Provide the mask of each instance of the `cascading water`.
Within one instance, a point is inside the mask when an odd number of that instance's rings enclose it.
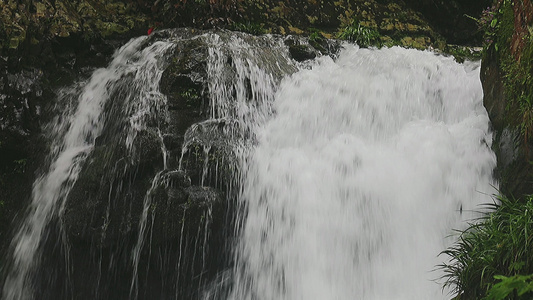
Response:
[[[140,51],[141,46],[146,42],[146,36],[130,41],[115,53],[113,60],[107,68],[96,70],[80,92],[76,89],[62,93],[66,100],[72,102],[71,110],[67,109],[59,120],[48,128],[54,138],[49,158],[52,162],[47,173],[37,179],[33,187],[31,204],[25,220],[12,242],[13,249],[12,262],[3,290],[3,298],[8,299],[35,299],[33,272],[41,260],[40,246],[44,241],[46,229],[50,222],[62,209],[63,203],[77,179],[83,162],[94,146],[95,140],[102,132],[106,118],[104,109],[119,81],[125,76],[133,75],[134,79],[128,83],[132,91],[136,91],[142,100],[126,106],[125,112],[134,114],[131,118],[131,129],[128,133],[127,145],[131,148],[131,141],[143,123],[143,117],[153,111],[158,98],[154,90],[158,83],[157,68],[158,57],[168,49],[171,44],[156,43]]]
[[[240,199],[247,211],[241,217],[244,223],[236,254],[234,280],[229,299],[246,299],[447,299],[439,284],[432,281],[443,275],[434,270],[441,261],[437,254],[449,245],[452,229],[463,227],[463,220],[472,218],[478,204],[490,201],[489,195],[494,191],[491,179],[495,158],[489,147],[491,139],[488,116],[482,104],[482,91],[479,79],[479,65],[475,63],[457,64],[454,60],[431,53],[397,48],[374,50],[347,47],[335,62],[329,57],[320,58],[310,70],[303,70],[284,81],[276,94],[273,117],[257,132],[258,144],[243,165],[245,174]]]
[[[447,237],[453,228],[461,228],[479,203],[489,201],[491,174],[496,161],[489,147],[488,117],[483,107],[477,63],[456,64],[452,59],[425,52],[397,48],[373,50],[347,46],[335,60],[327,56],[301,65],[292,60],[283,38],[268,36],[257,37],[223,31],[198,34],[191,30],[170,30],[133,40],[117,51],[108,68],[97,70],[87,82],[65,90],[59,102],[70,102],[61,117],[47,128],[53,141],[47,173],[35,181],[30,211],[13,241],[13,254],[3,289],[4,299],[192,299],[200,297],[207,299],[445,299],[438,284],[431,281],[441,275],[432,271],[440,261],[437,254],[454,240]],[[54,237],[59,236],[65,250],[63,261],[44,262]],[[54,275],[40,282],[48,266],[62,265]],[[174,84],[163,93],[159,90],[164,80]],[[45,291],[48,282],[65,291]],[[195,103],[198,99],[206,100],[207,105]]]

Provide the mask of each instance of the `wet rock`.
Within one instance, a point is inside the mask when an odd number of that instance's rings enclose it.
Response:
[[[185,132],[189,126],[206,118],[207,114],[207,109],[209,104],[205,94],[205,86],[207,82],[207,70],[208,48],[206,44],[198,39],[190,39],[177,44],[169,66],[164,72],[161,79],[160,86],[161,92],[167,96],[169,119],[169,125],[168,130],[165,134],[164,142],[169,151],[180,152]]]
[[[151,231],[151,242],[156,244],[185,235],[193,237],[203,228],[208,229],[215,225],[221,225],[221,221],[223,214],[223,198],[218,191],[209,187],[189,186],[173,183],[162,185],[153,193],[148,222],[152,224]]]
[[[483,58],[480,76],[483,87],[484,96],[483,103],[489,115],[492,125],[495,130],[502,131],[506,125],[507,121],[505,116],[507,103],[504,91],[503,78],[504,74],[499,65],[494,47],[492,45],[486,52],[484,60]]]
[[[201,222],[212,220],[214,214],[220,214],[220,208],[223,204],[222,198],[218,192],[212,188],[208,187],[191,186],[191,180],[185,172],[177,170],[164,171],[150,180],[141,179],[135,174],[128,173],[127,163],[124,159],[114,162],[112,169],[116,172],[110,176],[109,168],[101,165],[104,160],[92,158],[88,165],[82,172],[68,199],[63,217],[64,227],[71,241],[77,244],[91,244],[100,247],[109,247],[125,240],[132,240],[138,233],[144,210],[146,205],[148,210],[146,222],[150,228],[150,239],[154,245],[197,231]],[[95,149],[96,156],[106,156],[105,149]]]
[[[226,119],[212,119],[192,125],[187,131],[186,136],[187,144],[184,145],[181,155],[181,161],[180,165],[191,177],[193,184],[213,186],[225,191],[229,185],[233,182],[236,171],[236,155],[234,151],[241,146],[242,139],[235,140],[234,132],[238,124]]]
[[[73,242],[80,242],[86,244],[107,245],[118,242],[121,236],[131,236],[134,224],[140,213],[145,193],[150,183],[139,179],[136,174],[131,172],[131,166],[128,162],[128,158],[119,156],[117,150],[104,146],[100,146],[95,148],[87,159],[80,173],[79,177],[68,196],[62,218],[64,226],[68,235]]]
[[[317,57],[317,50],[307,43],[301,43],[297,39],[293,37],[289,37],[289,38],[285,40],[285,44],[289,47],[289,51],[293,59],[300,62],[307,60],[313,59]]]
[[[173,53],[168,57],[169,65],[163,73],[160,83],[160,90],[166,97],[165,117],[158,121],[150,122],[133,135],[128,132],[128,118],[120,117],[128,101],[121,98],[121,89],[129,87],[120,85],[107,108],[106,126],[95,142],[95,148],[89,155],[83,166],[79,176],[68,197],[63,218],[64,225],[72,240],[77,243],[89,243],[103,247],[110,247],[126,239],[133,241],[138,233],[145,205],[150,205],[149,221],[154,240],[158,243],[180,236],[184,226],[193,228],[198,224],[198,219],[206,218],[205,213],[214,209],[216,203],[220,206],[221,198],[213,188],[205,187],[191,187],[191,180],[188,173],[177,170],[185,136],[188,129],[207,117],[204,91],[207,80],[207,71],[208,47],[205,41],[195,38],[196,34],[191,30],[184,29],[171,32],[154,33],[155,38],[162,34],[171,39],[174,34],[184,41],[177,44]],[[127,146],[126,137],[133,138],[131,146]],[[203,162],[197,161],[201,165],[195,169],[202,168]],[[164,166],[164,158],[168,158]],[[167,170],[160,172],[166,166]]]
[[[69,235],[75,240],[104,245],[114,244],[121,240],[121,237],[130,236],[137,231],[139,220],[147,193],[150,189],[156,170],[163,166],[163,156],[159,136],[153,132],[146,130],[138,133],[133,142],[131,149],[127,149],[120,138],[114,137],[115,141],[101,139],[84,163],[78,179],[69,194],[63,219]]]

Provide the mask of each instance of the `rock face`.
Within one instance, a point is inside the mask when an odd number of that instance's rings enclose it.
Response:
[[[227,205],[225,190],[205,184],[201,186],[197,175],[189,176],[189,169],[203,169],[204,160],[200,158],[196,162],[200,166],[194,166],[191,160],[189,168],[179,169],[179,162],[186,132],[190,126],[209,117],[206,94],[208,47],[195,30],[184,29],[153,34],[145,46],[162,40],[175,39],[175,48],[158,62],[165,68],[158,86],[166,98],[162,107],[149,107],[159,119],[148,119],[132,138],[130,146],[127,142],[130,118],[128,106],[135,99],[126,91],[139,89],[131,84],[133,77],[141,73],[127,73],[113,86],[109,86],[110,100],[105,106],[104,129],[96,139],[94,148],[83,163],[80,173],[65,202],[59,222],[69,247],[70,275],[63,274],[65,259],[53,251],[54,245],[43,247],[48,259],[41,262],[37,272],[56,274],[60,277],[69,277],[72,282],[66,292],[62,282],[58,280],[40,284],[37,289],[48,290],[45,299],[69,298],[69,290],[76,293],[73,297],[79,299],[125,299],[135,290],[157,298],[164,298],[167,291],[185,298],[194,298],[200,284],[219,268],[222,249],[218,255],[209,253],[223,247]],[[170,285],[165,289],[147,290],[159,284],[149,284],[152,279],[179,282],[178,286]],[[99,270],[100,263],[109,267],[104,275]],[[134,280],[139,280],[134,289],[128,290]],[[154,95],[141,95],[141,97],[159,97],[156,91]],[[163,274],[168,275],[166,279],[157,278]],[[52,229],[51,234],[61,231]],[[93,281],[86,278],[100,278]]]
[[[8,239],[9,226],[16,215],[23,215],[22,211],[31,195],[32,183],[35,179],[35,173],[43,164],[44,154],[48,152],[46,139],[41,131],[41,126],[49,121],[52,116],[58,89],[71,83],[80,76],[86,76],[93,68],[105,65],[115,48],[125,42],[123,38],[103,40],[104,32],[98,33],[99,27],[103,30],[105,26],[97,26],[89,22],[82,22],[81,14],[88,20],[100,23],[114,19],[119,23],[126,20],[117,15],[113,16],[113,10],[126,11],[126,7],[113,3],[106,4],[97,11],[84,1],[20,1],[1,1],[0,6],[0,195],[0,240]],[[5,240],[0,248],[4,249],[10,243]],[[129,35],[133,34],[131,26],[127,30]],[[132,25],[143,23],[137,19]],[[107,10],[106,14],[100,13]]]
[[[33,157],[34,153],[44,153],[46,147],[35,133],[39,131],[40,120],[42,112],[42,102],[53,93],[47,88],[41,70],[34,68],[13,73],[9,73],[6,66],[0,65],[0,240],[5,239],[6,229],[13,216],[26,205],[25,199],[29,196],[33,179],[33,173],[41,162],[39,158]]]
[[[95,148],[87,159],[78,179],[69,195],[64,213],[66,232],[76,240],[86,243],[99,243],[104,247],[118,242],[122,237],[136,234],[139,227],[139,218],[143,213],[143,206],[149,196],[151,202],[150,217],[155,220],[152,239],[159,241],[175,238],[185,219],[185,210],[188,216],[199,207],[221,205],[222,199],[220,194],[207,188],[191,187],[191,180],[187,174],[177,171],[178,163],[186,130],[193,124],[207,118],[207,100],[203,92],[206,77],[207,45],[196,39],[190,30],[180,30],[180,40],[173,52],[169,65],[163,73],[160,84],[162,93],[167,96],[167,107],[161,109],[168,112],[166,119],[148,123],[146,128],[136,134],[130,150],[124,144],[124,122],[118,117],[112,116],[106,122],[106,128],[96,142]],[[109,109],[111,114],[126,110],[121,103],[119,91]],[[169,157],[165,173],[157,174],[163,167],[165,155]],[[153,39],[161,38],[166,33],[161,33]],[[201,218],[203,214],[199,213],[192,217]]]
[[[523,138],[521,136],[520,129],[510,123],[510,117],[507,108],[507,103],[503,81],[504,72],[500,67],[495,58],[495,51],[493,48],[488,50],[485,59],[483,60],[481,72],[481,80],[483,84],[484,96],[484,103],[490,118],[494,132],[493,139],[493,149],[497,156],[497,165],[495,176],[498,180],[500,185],[500,191],[507,195],[519,196],[533,193],[530,181],[533,180],[532,174],[533,170],[528,161],[533,159],[529,154],[525,147]]]
[[[527,99],[533,98],[532,77],[533,70],[531,62],[533,58],[533,36],[529,28],[533,25],[533,3],[529,0],[512,2],[500,1],[495,1],[494,6],[498,12],[495,18],[499,24],[488,30],[489,44],[484,56],[482,64],[481,76],[484,92],[484,104],[487,109],[494,130],[493,143],[493,148],[496,153],[498,162],[496,176],[500,183],[500,191],[506,195],[517,197],[533,193],[533,166],[531,162],[533,158],[533,142],[531,138],[531,114],[532,108]]]

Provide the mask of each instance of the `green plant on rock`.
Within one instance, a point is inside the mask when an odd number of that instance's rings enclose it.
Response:
[[[485,35],[484,54],[490,53],[496,56],[501,69],[504,75],[503,80],[507,105],[508,123],[520,131],[526,145],[533,140],[533,30],[530,30],[532,24],[529,24],[528,30],[522,34],[515,34],[515,3],[510,0],[497,0],[491,9],[484,12],[478,23],[483,25]]]
[[[309,44],[316,49],[324,53],[328,51],[324,48],[325,42],[327,45],[326,39],[323,34],[319,29],[313,28],[308,28],[309,32]]]
[[[340,39],[347,40],[357,43],[359,46],[364,47],[374,46],[381,47],[381,36],[377,30],[367,27],[361,25],[357,20],[353,20],[351,24],[347,26],[336,36]]]
[[[309,37],[309,42],[315,43],[319,43],[323,41],[324,39],[324,37],[320,30],[315,28],[308,28],[309,32],[310,32]]]
[[[526,143],[532,139],[533,133],[533,100],[530,94],[523,98],[525,99],[520,99],[519,103],[519,111],[522,118],[520,125],[520,132],[523,137]]]
[[[523,137],[526,143],[532,140],[533,136],[533,48],[533,36],[529,35],[529,40],[522,51],[519,60],[516,60],[509,52],[502,61],[502,68],[505,72],[504,83],[506,95],[509,101],[508,110],[517,110],[520,117],[518,126]]]
[[[462,63],[466,60],[480,60],[482,55],[480,51],[476,51],[476,50],[470,47],[449,44],[444,48],[445,53],[449,54],[453,56],[457,62]]]
[[[482,299],[489,296],[492,290],[492,295],[500,295],[502,291],[516,286],[516,280],[526,280],[522,277],[512,277],[525,274],[533,274],[533,258],[531,251],[533,244],[533,196],[527,196],[523,202],[502,196],[498,196],[499,203],[488,204],[489,212],[472,224],[460,234],[458,242],[441,253],[450,257],[450,261],[439,266],[444,272],[445,286],[449,287],[463,299]],[[511,277],[511,281],[506,280],[498,286],[497,281],[505,277]],[[490,299],[501,299],[499,298],[486,298]]]
[[[483,32],[485,37],[484,46],[486,47],[492,43],[495,38],[497,28],[499,24],[497,15],[502,12],[501,11],[498,4],[495,4],[482,11],[480,18],[475,18],[469,15],[465,15],[465,17],[469,18],[476,22],[478,26],[478,30]]]

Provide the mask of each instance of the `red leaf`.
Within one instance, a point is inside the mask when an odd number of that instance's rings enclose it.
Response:
[[[153,32],[154,28],[155,27],[152,27],[148,29],[147,34],[148,35],[149,35]]]

